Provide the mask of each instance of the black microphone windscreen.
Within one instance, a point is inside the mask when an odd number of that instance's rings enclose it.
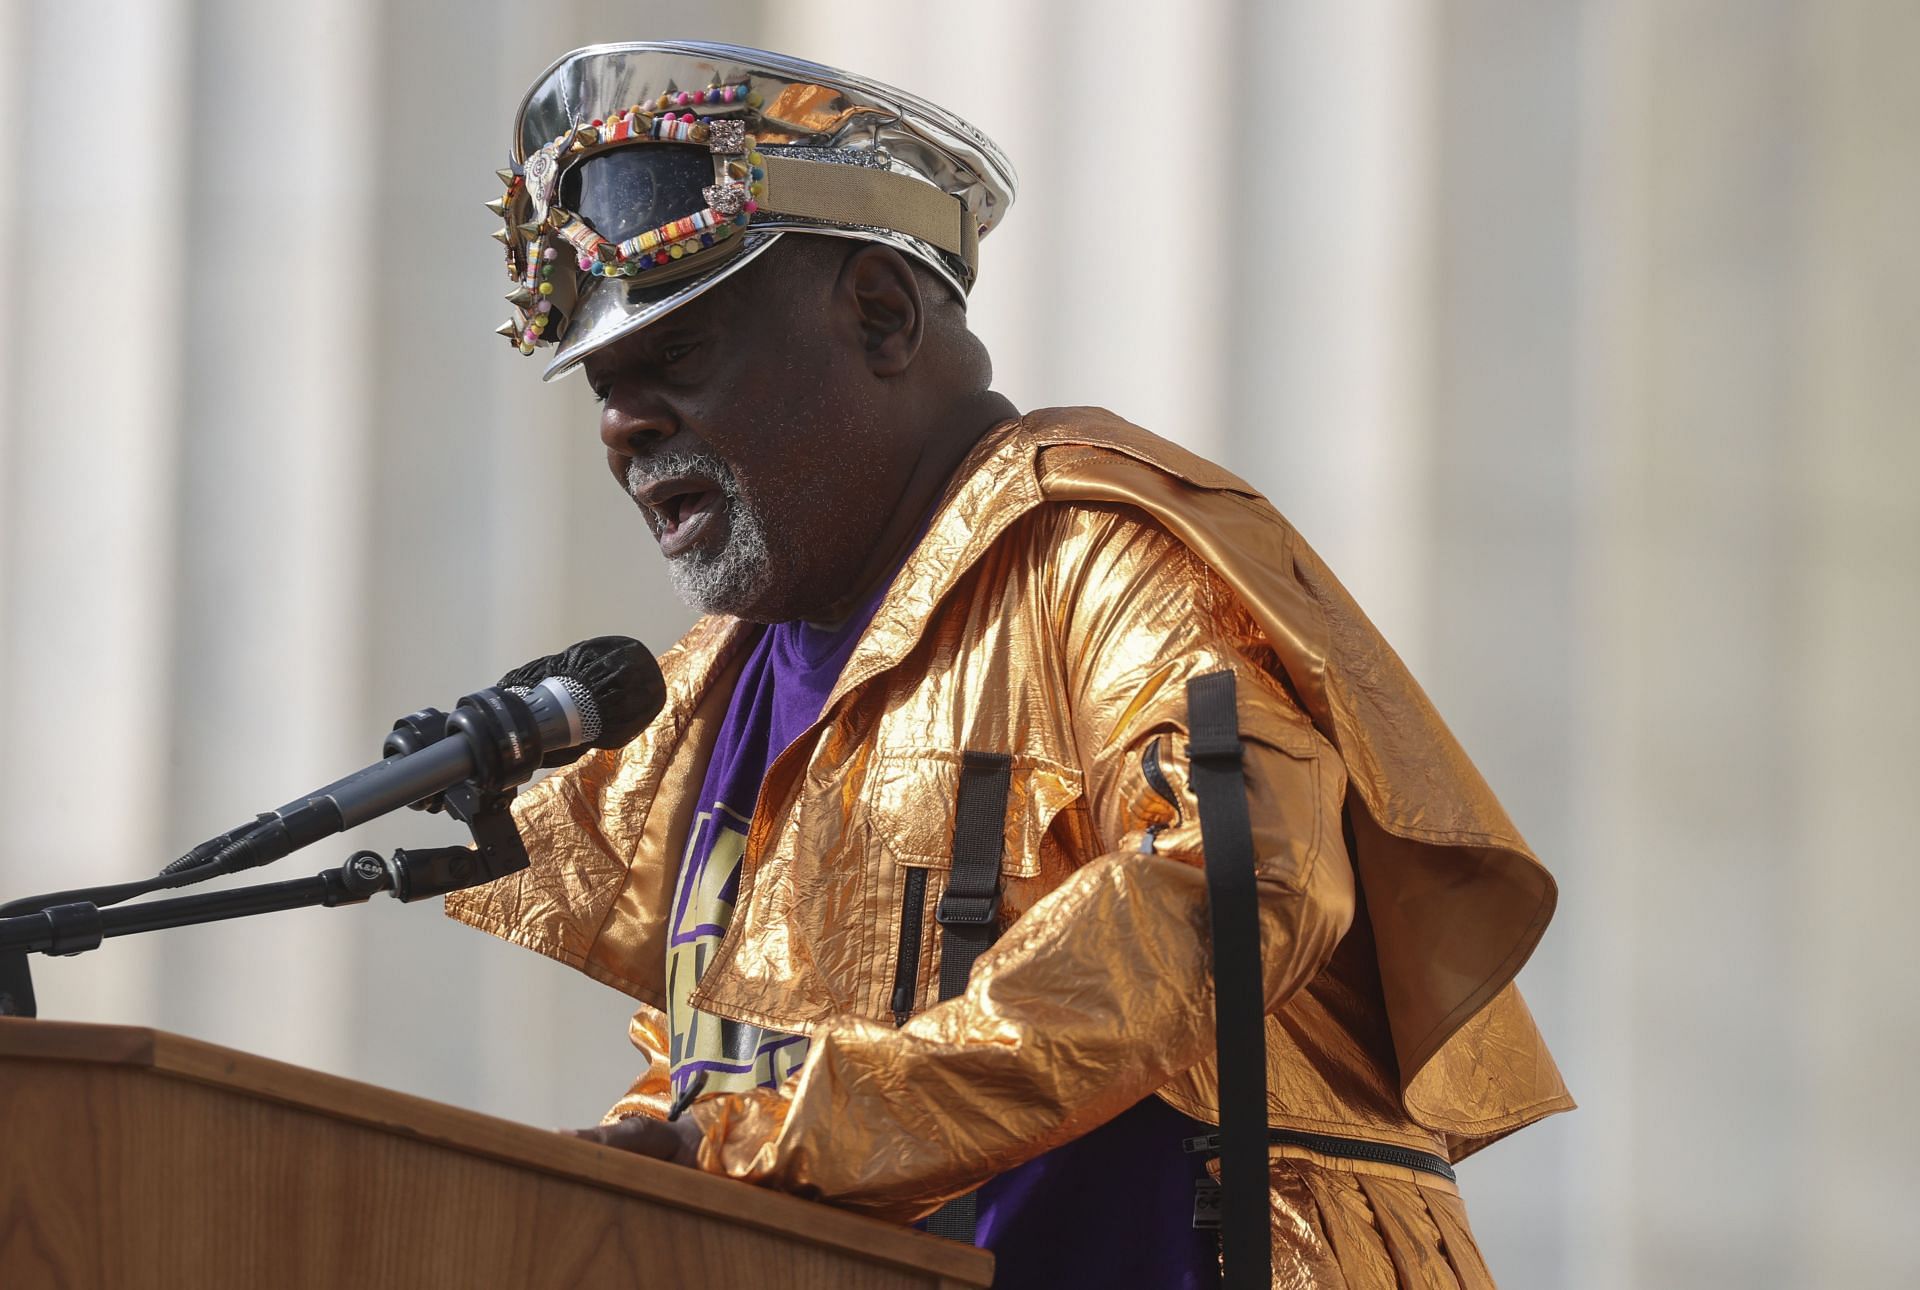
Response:
[[[501,677],[501,686],[532,688],[553,677],[573,682],[568,688],[578,694],[575,686],[584,691],[598,714],[600,730],[588,738],[588,747],[619,748],[638,736],[665,704],[665,683],[657,662],[645,646],[630,637],[604,636],[580,642],[559,653],[531,661]],[[578,756],[578,752],[560,757],[567,762]]]

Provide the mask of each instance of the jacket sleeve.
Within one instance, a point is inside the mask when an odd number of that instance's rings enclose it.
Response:
[[[782,1088],[708,1098],[689,1109],[703,1131],[702,1168],[899,1220],[920,1218],[946,1199],[1103,1124],[1212,1052],[1213,1034],[1206,898],[1197,812],[1185,775],[1185,681],[1230,666],[1236,674],[1259,873],[1265,994],[1271,1012],[1320,971],[1353,918],[1355,894],[1340,823],[1345,769],[1277,680],[1260,633],[1224,583],[1166,531],[1128,509],[1075,509],[1054,517],[1043,562],[1058,673],[1085,777],[1085,806],[1097,852],[1019,917],[977,962],[967,990],[896,1028],[862,1018],[839,1018],[815,1031],[803,1070]]]

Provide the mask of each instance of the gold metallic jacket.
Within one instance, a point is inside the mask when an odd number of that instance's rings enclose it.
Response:
[[[694,997],[710,1013],[812,1036],[805,1068],[784,1088],[698,1101],[703,1167],[902,1220],[1100,1124],[1151,1092],[1194,1117],[1217,1120],[1204,888],[1197,816],[1184,776],[1185,678],[1230,665],[1237,671],[1261,884],[1271,1123],[1460,1156],[1571,1102],[1512,979],[1545,931],[1556,888],[1404,667],[1317,557],[1267,502],[1231,473],[1101,411],[1069,408],[1032,414],[991,431],[975,449],[857,645],[817,724],[770,767],[752,821],[733,922]],[[452,915],[567,963],[643,1001],[631,1033],[651,1064],[611,1115],[661,1113],[669,1098],[662,1017],[669,898],[709,753],[754,630],[731,619],[706,618],[662,659],[670,698],[649,731],[622,751],[593,754],[522,795],[517,812],[534,864],[522,874],[447,900]],[[1002,885],[1002,938],[980,958],[965,994],[937,1006],[939,935],[931,912],[943,889],[962,751],[1006,751],[1014,758]],[[891,1012],[906,875],[928,868],[915,1015],[902,1026]],[[1152,748],[1178,800],[1156,793],[1142,766]]]

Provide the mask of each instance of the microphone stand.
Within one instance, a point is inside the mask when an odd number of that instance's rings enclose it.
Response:
[[[389,859],[371,851],[354,852],[341,867],[306,878],[108,908],[124,884],[96,889],[97,902],[84,890],[13,902],[4,909],[32,911],[0,919],[0,1015],[31,1017],[38,1015],[26,956],[31,953],[71,956],[98,948],[106,938],[312,906],[333,907],[363,903],[382,890],[407,903],[486,883],[526,868],[530,862],[508,808],[515,789],[489,793],[470,781],[445,793],[445,808],[469,825],[476,845],[408,851],[398,848]]]

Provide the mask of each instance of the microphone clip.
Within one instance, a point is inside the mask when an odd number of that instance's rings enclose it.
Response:
[[[471,779],[447,790],[441,799],[446,810],[467,825],[475,844],[473,848],[437,848],[432,853],[396,851],[392,866],[394,898],[408,902],[490,882],[529,867],[530,861],[509,807],[518,789],[487,790]],[[420,864],[420,859],[430,855],[437,857]]]

